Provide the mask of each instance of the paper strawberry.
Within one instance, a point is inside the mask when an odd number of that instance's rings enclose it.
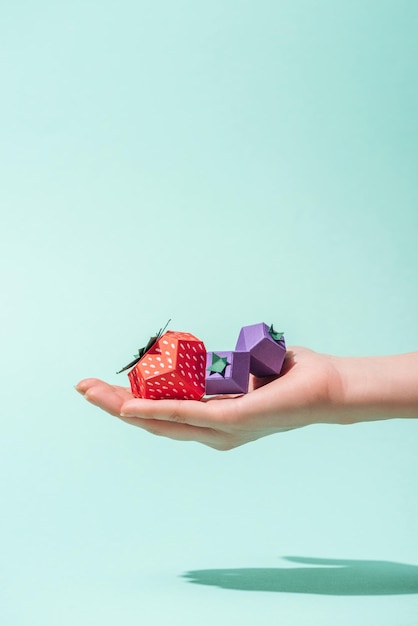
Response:
[[[160,336],[138,361],[128,375],[133,396],[151,399],[162,399],[167,398],[200,400],[205,392],[205,381],[206,351],[203,342],[190,333],[173,331],[168,331]]]

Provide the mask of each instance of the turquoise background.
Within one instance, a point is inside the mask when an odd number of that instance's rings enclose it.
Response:
[[[2,284],[0,375],[3,382],[1,429],[1,622],[6,626],[169,625],[222,624],[351,625],[416,626],[418,609],[417,480],[417,422],[396,420],[352,426],[316,426],[264,439],[227,453],[155,437],[120,422],[84,402],[71,388],[79,379],[92,375],[115,383],[125,379],[113,373],[171,316],[173,329],[190,331],[204,340],[208,349],[232,349],[241,326],[263,320],[285,330],[287,342],[335,354],[386,354],[417,350],[418,267],[417,120],[418,3],[413,0],[172,1],[16,0],[0,7],[1,140],[0,145],[1,266]],[[354,563],[326,564],[315,559],[345,559]]]

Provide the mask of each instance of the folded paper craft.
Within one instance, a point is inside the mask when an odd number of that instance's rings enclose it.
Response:
[[[133,368],[128,373],[132,392],[135,397],[151,399],[190,399],[199,400],[205,395],[248,393],[250,373],[258,377],[263,377],[280,374],[286,353],[286,347],[283,334],[263,323],[241,327],[235,351],[220,351],[207,353],[203,342],[190,333],[173,331],[164,332],[167,325],[151,338],[144,348],[140,348],[134,360],[117,373]]]
[[[133,395],[137,397],[152,399],[162,399],[167,398],[200,400],[205,392],[205,379],[206,351],[203,342],[190,333],[171,331],[166,331],[140,359],[128,374]]]
[[[279,374],[282,368],[286,352],[286,347],[283,333],[275,331],[272,324],[269,328],[264,322],[252,325],[246,326],[241,329],[236,346],[236,350],[241,351],[248,351],[250,354],[250,373],[258,377],[262,377]]]
[[[206,375],[206,394],[210,395],[221,394],[247,393],[248,389],[249,377],[250,353],[246,352],[232,352],[207,352]]]

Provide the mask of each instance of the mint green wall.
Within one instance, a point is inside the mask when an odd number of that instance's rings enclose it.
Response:
[[[345,428],[321,426],[266,439],[227,454],[156,438],[124,425],[83,402],[71,388],[83,376],[97,376],[115,383],[125,379],[113,373],[171,316],[173,329],[195,332],[210,349],[231,349],[241,325],[264,320],[285,330],[287,342],[337,354],[381,354],[417,350],[418,266],[417,121],[417,3],[412,0],[335,2],[323,0],[269,1],[84,1],[62,2],[17,0],[0,7],[1,95],[0,187],[3,302],[1,309],[3,404],[1,449],[3,508],[0,524],[2,544],[3,623],[8,626],[54,625],[223,624],[369,624],[413,626],[418,607],[416,595],[350,596],[320,594],[217,589],[223,575],[211,575],[215,583],[198,585],[187,582],[194,571],[288,567],[281,555],[418,564],[416,477],[417,423],[396,421]]]

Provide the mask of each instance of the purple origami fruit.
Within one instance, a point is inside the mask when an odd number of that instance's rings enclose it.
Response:
[[[242,351],[224,351],[220,352],[207,352],[206,379],[206,394],[209,395],[235,393],[247,393],[248,389],[250,361],[250,356],[248,352]]]
[[[283,364],[286,352],[286,347],[283,333],[275,331],[272,324],[269,328],[264,322],[252,325],[246,326],[241,329],[236,346],[236,351],[246,351],[250,353],[250,373],[258,377],[261,377],[279,374]]]

